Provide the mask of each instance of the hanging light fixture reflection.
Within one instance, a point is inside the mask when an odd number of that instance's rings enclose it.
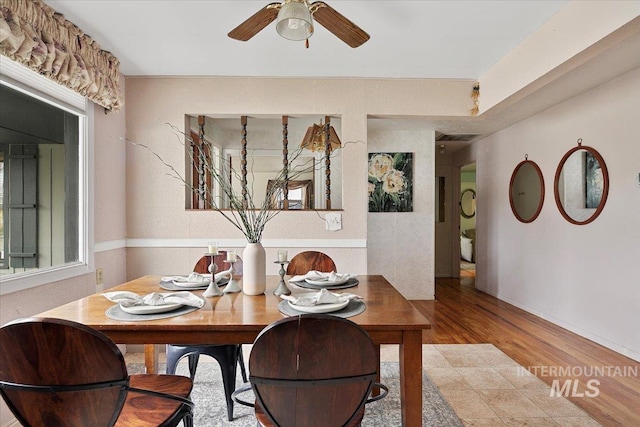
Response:
[[[278,12],[276,27],[277,32],[284,38],[295,41],[307,40],[313,33],[313,21],[306,0],[286,0]]]
[[[446,148],[444,144],[440,144],[438,150],[439,154],[445,154],[446,150]]]
[[[308,128],[304,137],[300,145],[303,148],[308,149],[314,152],[324,152],[326,147],[327,135],[325,131],[325,125],[321,124],[314,124]],[[329,150],[330,152],[337,148],[341,148],[341,142],[335,130],[332,126],[329,126]]]

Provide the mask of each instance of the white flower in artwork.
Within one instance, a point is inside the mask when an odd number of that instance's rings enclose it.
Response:
[[[368,193],[370,197],[373,192],[374,192],[376,187],[374,183],[369,182],[368,185]]]
[[[390,155],[386,154],[378,154],[371,158],[369,164],[368,173],[371,177],[375,178],[380,182],[387,173],[394,169],[394,163],[393,159]]]
[[[403,172],[394,169],[389,172],[385,174],[382,180],[382,187],[384,192],[389,194],[393,194],[402,193],[406,189],[407,183]]]

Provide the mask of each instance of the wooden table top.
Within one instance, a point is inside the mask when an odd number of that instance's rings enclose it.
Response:
[[[39,314],[38,317],[51,317],[67,319],[87,325],[106,333],[117,343],[145,343],[150,344],[171,343],[175,344],[205,342],[213,344],[219,340],[211,337],[219,334],[220,341],[229,343],[228,333],[236,334],[236,340],[250,343],[265,326],[283,317],[276,306],[282,300],[272,294],[279,281],[279,276],[267,276],[267,294],[256,296],[249,296],[240,292],[217,297],[205,298],[206,306],[190,313],[164,319],[144,321],[118,321],[106,317],[105,311],[115,304],[98,293]],[[335,291],[359,294],[367,306],[364,313],[348,318],[366,329],[378,344],[401,342],[401,331],[429,329],[432,325],[381,275],[358,276],[359,286]],[[143,295],[153,292],[168,292],[159,286],[161,276],[145,276],[109,289],[104,292],[128,290]],[[294,294],[313,291],[289,285]],[[204,291],[192,291],[200,296]]]

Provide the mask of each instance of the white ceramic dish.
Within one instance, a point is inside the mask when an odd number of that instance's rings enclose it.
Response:
[[[328,313],[337,311],[342,309],[348,305],[349,300],[345,300],[337,303],[327,304],[321,304],[310,306],[304,306],[296,305],[290,301],[287,301],[290,307],[297,311],[308,313]]]
[[[123,311],[130,314],[154,314],[168,312],[176,309],[182,306],[184,304],[176,303],[168,303],[170,304],[154,305],[156,306],[147,305],[143,305],[124,307],[126,306],[120,306]]]
[[[305,279],[306,282],[312,285],[321,286],[333,286],[340,285],[345,283],[350,279],[348,278],[344,278],[337,280],[333,281],[325,280],[317,280]]]

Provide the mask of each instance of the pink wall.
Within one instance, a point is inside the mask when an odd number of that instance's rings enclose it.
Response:
[[[375,244],[390,227],[367,227],[367,153],[369,149],[368,116],[409,117],[447,116],[466,117],[472,105],[470,94],[473,82],[463,81],[385,79],[310,79],[179,77],[173,78],[127,78],[127,135],[133,142],[147,145],[180,171],[184,171],[184,150],[166,122],[183,128],[185,113],[236,116],[328,114],[341,117],[342,142],[354,142],[343,149],[343,189],[342,231],[329,232],[318,212],[283,212],[266,225],[263,245],[286,245],[295,242],[308,247],[307,241],[321,242],[320,250],[331,251],[340,271],[361,274],[368,273],[367,259],[373,256],[378,259],[386,253],[406,253],[408,243],[399,237],[410,236],[420,247],[419,281],[402,280],[396,272],[401,268],[390,261],[382,265],[375,271],[386,275],[406,297],[417,299],[433,298],[433,236],[431,227],[417,226],[433,223],[433,132],[429,138],[419,135],[403,141],[403,150],[423,153],[415,165],[426,178],[417,182],[421,211],[386,218],[392,222],[395,237],[382,246]],[[184,273],[202,253],[204,247],[190,246],[189,242],[214,238],[230,241],[239,248],[244,247],[241,234],[216,212],[197,212],[184,210],[184,187],[179,181],[166,175],[167,171],[150,152],[130,144],[127,148],[127,237],[141,243],[128,250],[127,276],[131,278],[144,274]],[[392,151],[396,141],[386,140],[376,146]],[[179,240],[186,241],[184,249],[173,246]],[[354,246],[340,247],[345,241],[355,242]],[[290,247],[290,254],[304,249]]]
[[[462,163],[464,157],[477,159],[477,187],[478,199],[477,230],[478,258],[476,287],[635,359],[640,361],[640,335],[637,330],[640,310],[640,288],[632,271],[640,258],[640,228],[637,220],[640,209],[640,188],[638,181],[640,150],[637,135],[638,107],[638,89],[640,85],[640,67],[596,88],[538,114],[474,144],[468,152],[460,154],[458,161]],[[601,153],[607,165],[610,177],[610,191],[606,206],[599,217],[589,225],[574,226],[562,218],[555,204],[553,186],[555,170],[565,152],[574,147],[578,138]],[[532,224],[519,223],[511,212],[508,196],[509,179],[515,167],[526,155],[540,166],[545,180],[546,191],[544,205],[540,215]]]

